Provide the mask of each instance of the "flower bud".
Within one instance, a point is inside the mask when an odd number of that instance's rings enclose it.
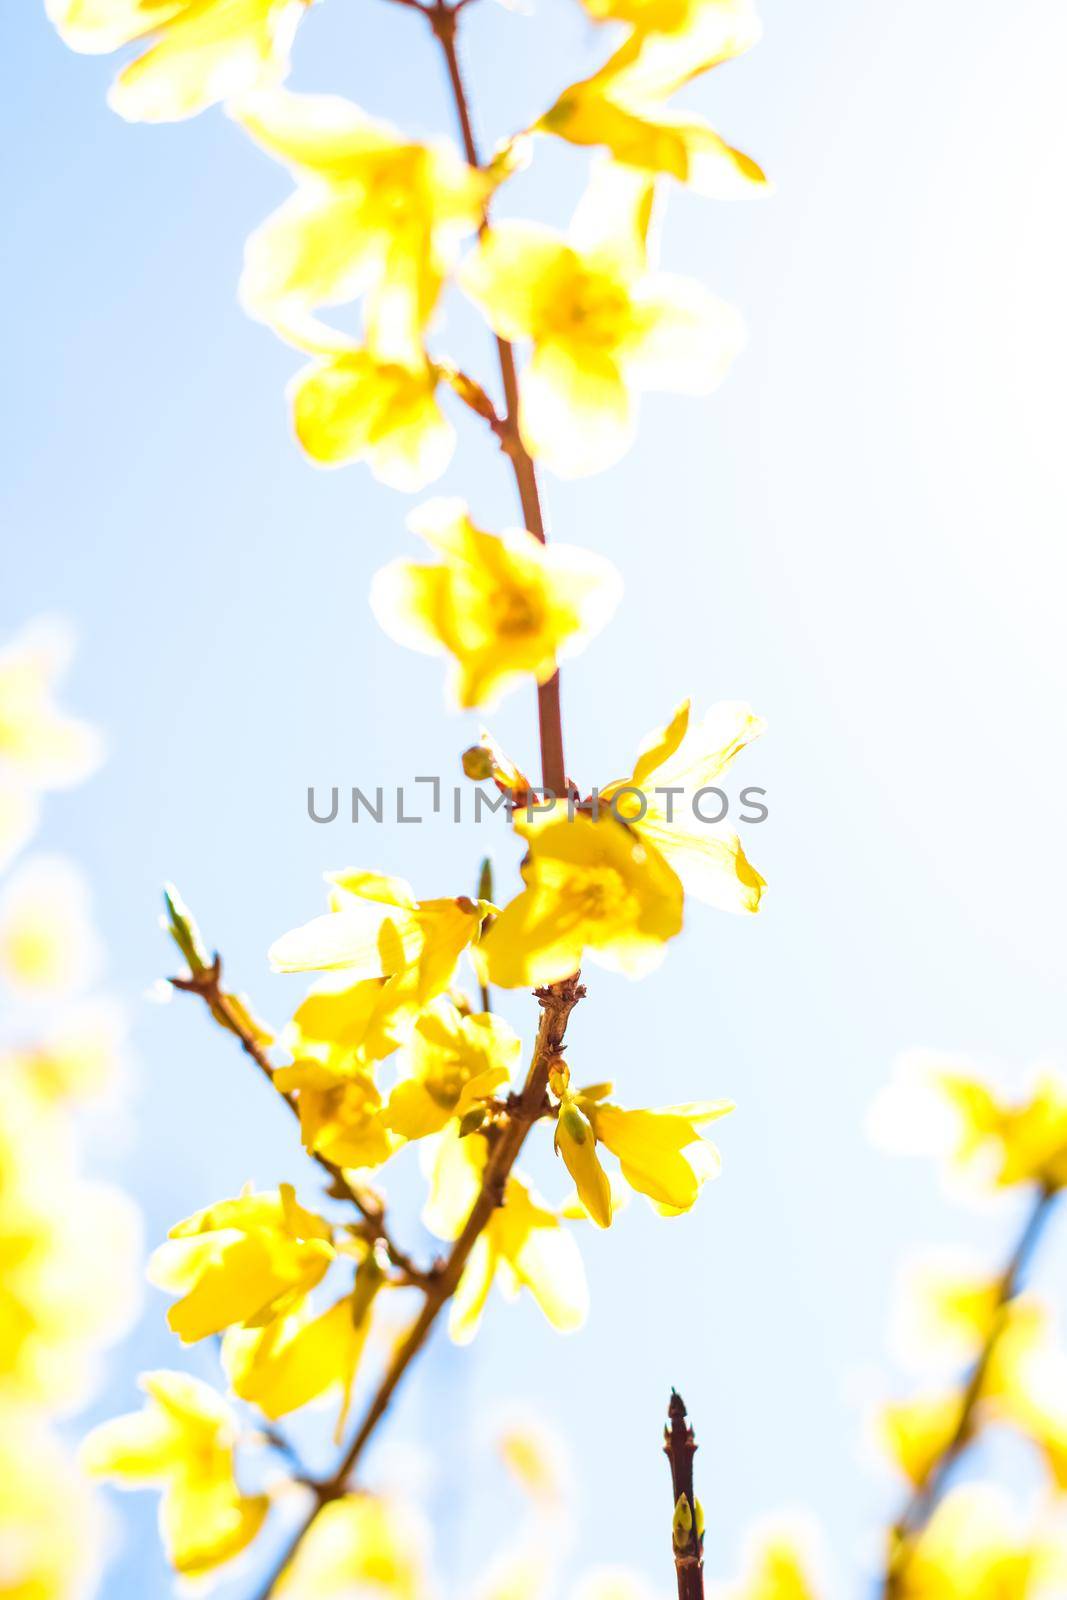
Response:
[[[680,1551],[686,1549],[690,1543],[693,1527],[693,1514],[685,1493],[679,1496],[675,1506],[672,1522],[672,1536],[674,1547]]]

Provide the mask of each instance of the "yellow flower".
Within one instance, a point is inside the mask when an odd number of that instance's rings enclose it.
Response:
[[[652,186],[643,177],[609,165],[595,179],[577,211],[567,239],[534,223],[506,222],[491,228],[461,268],[460,282],[500,337],[533,346],[520,386],[520,427],[528,448],[562,477],[580,476],[609,466],[627,450],[635,429],[631,392],[652,389],[706,395],[718,385],[744,341],[739,315],[694,281],[648,271],[646,241]]]
[[[1067,1353],[1056,1339],[1051,1317],[1043,1305],[1027,1296],[1011,1302],[1008,1317],[997,1339],[984,1383],[985,1408],[991,1419],[1014,1428],[1037,1446],[1059,1493],[1067,1492]]]
[[[924,1484],[935,1462],[942,1456],[954,1435],[960,1419],[962,1400],[957,1392],[929,1396],[922,1396],[888,1404],[882,1408],[878,1421],[878,1432],[882,1443],[893,1464],[914,1487]]]
[[[969,1484],[953,1490],[940,1502],[903,1568],[901,1580],[895,1591],[903,1600],[946,1600],[966,1596],[966,1600],[1035,1600],[1042,1591],[1052,1600],[1053,1590],[1044,1588],[1046,1577],[1062,1563],[1062,1552],[1049,1538],[1023,1530],[998,1491],[988,1484]]]
[[[348,1168],[379,1167],[396,1150],[399,1141],[391,1137],[383,1113],[382,1099],[370,1071],[350,1064],[323,1062],[310,1058],[276,1070],[273,1079],[281,1091],[295,1093],[305,1149],[317,1152],[336,1164]]]
[[[463,897],[416,901],[409,886],[401,880],[359,870],[328,874],[330,912],[283,936],[269,950],[274,970],[288,972],[320,970],[337,975],[313,988],[282,1039],[293,1055],[315,1057],[332,1065],[349,1066],[382,1059],[404,1042],[424,1008],[451,986],[461,954],[476,939],[489,907]]]
[[[648,1197],[663,1214],[677,1214],[692,1208],[705,1182],[718,1176],[721,1163],[716,1147],[701,1137],[700,1126],[728,1114],[733,1108],[730,1101],[692,1103],[651,1110],[626,1110],[602,1099],[580,1094],[578,1099],[598,1142],[617,1156],[623,1177],[632,1188]]]
[[[298,190],[249,239],[241,291],[243,303],[252,317],[297,329],[315,308],[343,304],[368,294],[367,324],[377,356],[411,362],[462,240],[479,226],[492,179],[469,168],[447,142],[415,143],[338,96],[295,95],[281,90],[249,98],[234,111],[249,134],[294,173]]]
[[[43,1099],[58,1102],[97,1098],[111,1087],[119,1070],[126,1027],[121,1008],[107,1002],[99,1001],[80,1005],[57,1019],[40,1040],[11,1052],[10,1070],[19,1074],[31,1090]]]
[[[245,1194],[202,1210],[171,1229],[168,1240],[155,1251],[148,1266],[150,1282],[182,1297],[167,1314],[170,1327],[186,1344],[235,1325],[262,1326],[291,1308],[322,1279],[335,1255],[329,1224],[297,1203],[291,1186],[282,1184],[277,1191]]]
[[[680,878],[686,894],[721,909],[752,913],[758,910],[765,882],[747,859],[737,835],[726,825],[701,819],[721,811],[721,799],[705,792],[714,790],[736,756],[765,731],[766,724],[743,702],[721,702],[711,707],[701,724],[690,727],[690,702],[683,701],[666,727],[655,732],[645,743],[629,779],[613,781],[602,790],[600,798],[645,841],[653,846]]]
[[[1067,1183],[1067,1081],[1059,1071],[1047,1070],[1037,1074],[1031,1091],[1019,1099],[1006,1100],[964,1062],[934,1054],[913,1051],[898,1062],[893,1082],[876,1104],[872,1118],[875,1134],[883,1143],[911,1152],[941,1156],[951,1168],[980,1183],[1003,1187],[1024,1183],[1041,1183],[1057,1189]]]
[[[560,1332],[573,1331],[584,1322],[588,1307],[588,1292],[581,1258],[571,1236],[563,1229],[558,1213],[549,1209],[514,1170],[508,1180],[503,1204],[495,1210],[471,1252],[450,1308],[449,1329],[454,1342],[465,1345],[475,1337],[494,1279],[508,1298],[513,1298],[526,1287],[552,1325]],[[442,1134],[434,1159],[430,1194],[424,1214],[425,1225],[441,1239],[452,1240],[459,1236],[478,1192],[487,1154],[485,1138],[476,1133],[462,1139],[451,1129]]]
[[[370,1312],[373,1294],[347,1295],[324,1311],[314,1315],[306,1302],[288,1315],[274,1320],[266,1328],[232,1329],[225,1335],[222,1350],[223,1367],[235,1394],[272,1419],[279,1418],[340,1387],[346,1404],[371,1324]],[[377,1285],[382,1281],[378,1268]]]
[[[353,343],[350,347],[316,353],[316,358],[298,373],[289,388],[296,436],[308,455],[321,466],[335,466],[363,459],[378,480],[402,492],[415,492],[441,476],[450,461],[455,443],[454,431],[435,398],[439,374],[421,352],[410,360],[387,359]]]
[[[31,1410],[4,1406],[0,1408],[0,1590],[8,1600],[65,1600],[95,1591],[102,1544],[99,1506],[76,1466]]]
[[[477,529],[461,501],[438,500],[422,506],[408,522],[443,559],[434,565],[397,560],[377,573],[371,592],[372,609],[384,630],[402,645],[454,658],[451,697],[462,708],[491,704],[530,674],[541,684],[554,675],[560,658],[575,654],[607,623],[618,601],[621,585],[615,569],[605,559],[578,548],[554,543],[547,547],[525,530],[511,529],[498,536]]]
[[[653,174],[667,174],[714,199],[759,192],[767,184],[763,172],[753,160],[728,144],[704,120],[667,110],[662,102],[684,83],[748,49],[759,38],[759,24],[748,0],[605,0],[594,0],[585,7],[597,20],[629,23],[630,35],[607,63],[589,78],[569,86],[536,125],[536,129],[581,146],[604,146],[618,162]]]
[[[761,1519],[747,1537],[743,1574],[740,1581],[724,1586],[721,1600],[815,1600],[823,1587],[815,1578],[821,1566],[820,1551],[814,1528],[806,1517],[794,1515]]]
[[[109,103],[117,113],[132,121],[171,121],[187,118],[216,103],[280,79],[286,74],[291,43],[309,0],[46,0],[46,11],[66,44],[76,51],[93,54],[108,53],[130,43],[147,46],[144,52],[122,70],[109,92]]]
[[[942,1255],[925,1256],[907,1264],[902,1274],[894,1314],[894,1337],[905,1363],[917,1369],[935,1365],[961,1367],[974,1359],[992,1328],[999,1296],[999,1284],[989,1273],[955,1257]]]
[[[54,623],[38,622],[27,627],[0,651],[0,780],[20,790],[63,788],[82,782],[98,767],[103,751],[98,735],[89,726],[65,715],[54,702],[54,690],[69,661],[72,645],[67,631]],[[7,802],[9,816],[14,816],[17,801],[11,797]]]
[[[78,1174],[69,1122],[0,1059],[0,1401],[47,1400],[54,1409],[82,1400],[96,1350],[127,1326],[136,1304],[140,1230],[136,1212],[126,1197],[101,1184],[84,1182]]]
[[[94,979],[101,963],[101,947],[90,918],[88,891],[84,876],[71,864],[61,859],[39,857],[22,864],[7,882],[0,897],[0,979],[28,999],[51,998],[58,993],[81,990]]]
[[[364,1493],[348,1496],[325,1506],[301,1542],[278,1587],[279,1600],[356,1600],[355,1596],[372,1595],[378,1600],[424,1600],[429,1591],[425,1563],[426,1532],[420,1519],[410,1508],[381,1497]]]
[[[159,1371],[145,1374],[140,1381],[149,1399],[141,1412],[113,1419],[92,1431],[83,1444],[82,1463],[92,1475],[107,1477],[125,1489],[161,1485],[160,1525],[168,1557],[177,1572],[191,1576],[211,1570],[236,1556],[257,1534],[270,1504],[264,1495],[246,1496],[239,1491],[234,1474],[234,1453],[237,1440],[237,1423],[228,1406],[208,1385],[181,1373]]]
[[[522,868],[527,888],[492,921],[480,947],[493,982],[505,988],[545,985],[562,979],[577,971],[585,955],[602,966],[638,978],[660,963],[666,941],[682,930],[682,884],[661,856],[605,811],[595,820],[579,811],[571,819],[559,808],[515,820],[516,831],[529,841],[529,854]]]
[[[465,1114],[509,1081],[521,1054],[521,1041],[504,1018],[488,1013],[465,1015],[445,996],[430,1005],[417,1022],[411,1040],[402,1048],[398,1061],[400,1079],[392,1091],[384,1115],[385,1126],[407,1141],[440,1132],[450,1120],[462,1121]]]

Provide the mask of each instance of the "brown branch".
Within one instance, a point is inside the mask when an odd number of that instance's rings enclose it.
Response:
[[[968,1378],[955,1428],[943,1450],[930,1464],[893,1525],[882,1593],[886,1600],[892,1600],[900,1593],[902,1580],[913,1553],[917,1536],[923,1531],[942,1496],[952,1472],[974,1437],[976,1415],[997,1347],[1005,1329],[1009,1309],[1021,1286],[1023,1277],[1060,1191],[1043,1183],[1039,1188],[997,1287],[996,1300],[987,1335]]]
[[[495,337],[505,403],[505,416],[497,419],[494,427],[513,469],[525,526],[543,545],[546,541],[546,528],[534,462],[524,444],[519,427],[519,389],[514,352],[509,341]],[[443,51],[466,160],[472,168],[482,167],[474,131],[469,99],[465,87],[457,49],[458,13],[463,7],[439,1],[423,8]],[[563,742],[559,671],[546,683],[538,687],[539,736],[543,787],[557,797],[565,796],[567,789]]]
[[[245,1052],[295,1116],[299,1119],[299,1107],[294,1096],[281,1090],[274,1081],[274,1071],[266,1052],[249,1025],[243,1008],[221,986],[221,960],[217,952],[210,964],[193,971],[189,977],[176,977],[169,980],[174,989],[199,995],[220,1025],[235,1036]],[[376,1198],[352,1185],[340,1167],[318,1152],[308,1152],[331,1179],[330,1192],[333,1197],[350,1202],[364,1219],[360,1232],[371,1244],[380,1241],[404,1285],[423,1287],[437,1279],[437,1268],[422,1269],[392,1240],[386,1224],[384,1209]]]
[[[352,1441],[333,1475],[312,1485],[316,1501],[292,1537],[261,1593],[260,1600],[269,1600],[323,1507],[345,1494],[366,1447],[412,1362],[422,1349],[441,1312],[457,1288],[471,1251],[497,1208],[504,1204],[508,1179],[530,1128],[544,1113],[549,1065],[561,1050],[570,1014],[585,992],[577,976],[535,993],[543,1011],[525,1085],[510,1107],[503,1123],[496,1128],[479,1192],[464,1227],[432,1282],[425,1287],[422,1308],[391,1360]]]
[[[672,1389],[668,1412],[668,1424],[664,1431],[664,1450],[670,1466],[674,1507],[672,1522],[672,1548],[677,1580],[678,1600],[703,1600],[703,1529],[694,1490],[693,1460],[697,1447],[692,1428],[688,1424],[685,1404],[680,1395]]]

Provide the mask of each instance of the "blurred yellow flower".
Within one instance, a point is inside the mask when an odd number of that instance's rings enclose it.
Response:
[[[28,1410],[0,1405],[0,1592],[9,1600],[72,1600],[93,1590],[99,1566],[102,1528],[99,1507],[75,1464],[42,1424],[41,1419]]]
[[[954,1596],[974,1600],[1050,1600],[1063,1589],[1045,1586],[1051,1576],[1062,1580],[1062,1543],[1022,1528],[999,1491],[987,1484],[971,1484],[952,1490],[938,1504],[930,1520],[912,1548],[894,1592],[903,1600],[953,1600]]]
[[[520,428],[528,448],[562,477],[580,476],[612,465],[630,445],[635,425],[631,394],[642,389],[707,394],[719,384],[744,342],[740,316],[695,281],[649,271],[646,242],[652,186],[642,175],[611,165],[599,170],[577,210],[567,239],[535,223],[511,221],[494,226],[462,265],[459,282],[502,339],[530,342],[532,351],[520,384]]]
[[[513,1171],[507,1183],[503,1204],[495,1212],[471,1252],[450,1308],[449,1331],[456,1344],[466,1344],[475,1337],[494,1279],[508,1298],[515,1298],[522,1288],[527,1288],[552,1326],[562,1332],[574,1331],[584,1322],[588,1308],[588,1291],[580,1255],[570,1234],[562,1227],[560,1217],[540,1200],[522,1177]],[[462,1139],[451,1129],[440,1135],[433,1162],[430,1193],[424,1213],[425,1224],[437,1237],[451,1241],[459,1236],[477,1194],[487,1155],[486,1140],[476,1133]]]
[[[742,1577],[735,1583],[712,1586],[711,1593],[718,1600],[815,1600],[822,1591],[820,1551],[814,1527],[806,1516],[794,1514],[764,1518],[753,1527],[747,1539]]]
[[[281,1600],[356,1600],[356,1596],[373,1595],[376,1600],[426,1600],[429,1590],[425,1563],[426,1533],[421,1520],[411,1508],[382,1497],[363,1493],[351,1495],[326,1505],[313,1523],[277,1588]]]
[[[920,1396],[889,1403],[882,1408],[876,1424],[880,1440],[892,1463],[915,1488],[924,1484],[933,1466],[944,1453],[954,1436],[960,1420],[963,1402],[960,1393],[951,1391],[941,1394]]]
[[[506,988],[545,985],[575,973],[586,955],[598,964],[635,978],[646,974],[662,961],[666,941],[681,931],[683,899],[681,882],[659,854],[605,811],[595,820],[579,811],[570,819],[559,808],[515,820],[515,830],[529,842],[529,852],[522,869],[526,887],[492,922],[480,945],[493,983]]]
[[[249,238],[241,288],[242,302],[250,315],[285,329],[300,329],[315,308],[344,304],[368,294],[367,327],[376,357],[414,364],[421,353],[421,338],[462,239],[478,228],[492,179],[468,167],[447,142],[415,143],[339,96],[291,94],[281,89],[246,98],[233,113],[253,138],[292,171],[298,190]]]
[[[409,525],[444,559],[432,565],[398,560],[376,573],[370,600],[378,621],[391,638],[414,649],[452,656],[454,664],[450,688],[454,701],[463,708],[491,704],[530,674],[541,684],[553,676],[561,658],[575,654],[607,623],[617,604],[622,585],[613,566],[603,558],[579,548],[556,543],[546,546],[523,529],[509,529],[499,536],[477,529],[461,501],[436,499],[409,517]]]
[[[439,477],[449,465],[456,437],[437,400],[438,372],[421,352],[406,361],[379,357],[369,348],[355,346],[316,353],[316,358],[296,375],[289,389],[296,436],[308,455],[321,466],[333,466],[363,460],[377,479],[402,492],[416,492]]]
[[[82,782],[97,768],[102,756],[101,741],[93,728],[62,713],[54,699],[55,687],[67,668],[73,645],[68,631],[56,622],[41,621],[27,626],[0,650],[0,783],[24,790],[63,788]],[[7,798],[8,816],[14,816],[17,800]]]
[[[132,121],[173,121],[189,117],[210,106],[284,77],[292,42],[309,0],[46,0],[46,11],[66,44],[76,51],[95,54],[108,53],[130,43],[146,46],[145,51],[121,70],[110,91],[109,103],[116,112]]]
[[[879,1098],[872,1112],[872,1132],[885,1144],[912,1152],[941,1156],[951,1168],[981,1185],[1004,1187],[1022,1183],[1040,1183],[1055,1189],[1067,1184],[1067,1080],[1059,1070],[1047,1069],[1037,1074],[1027,1094],[1008,1100],[963,1061],[917,1050],[905,1056],[897,1063],[892,1084]]]
[[[767,724],[742,702],[721,702],[711,707],[701,723],[691,727],[688,699],[679,706],[669,723],[646,740],[630,778],[609,783],[601,792],[601,803],[612,805],[616,815],[627,823],[639,837],[652,845],[680,878],[686,894],[724,910],[752,913],[758,911],[765,882],[749,862],[735,832],[721,823],[701,820],[713,809],[721,810],[721,801],[708,799],[700,792],[714,789],[737,755],[764,732]]]
[[[29,1088],[43,1099],[58,1102],[81,1101],[98,1098],[113,1086],[121,1064],[126,1028],[125,1018],[120,1007],[107,1001],[87,1001],[60,1015],[52,1026],[31,1044],[20,1045],[11,1051],[8,1060],[8,1070],[20,1076]]]
[[[1057,1336],[1053,1318],[1045,1306],[1028,1296],[1012,1302],[992,1352],[983,1389],[986,1411],[990,1419],[1012,1427],[1032,1441],[1043,1457],[1055,1487],[1061,1494],[1067,1491],[1067,1353]]]
[[[936,1366],[962,1367],[973,1360],[992,1329],[999,1299],[999,1283],[988,1272],[952,1255],[925,1253],[902,1268],[894,1310],[894,1338],[904,1362],[915,1369]]]
[[[631,31],[622,45],[593,76],[568,86],[534,127],[581,146],[603,146],[621,164],[672,177],[715,199],[759,192],[767,183],[756,162],[727,143],[701,118],[668,110],[663,102],[678,88],[701,73],[741,54],[758,40],[760,29],[750,0],[606,0],[587,0],[586,8],[596,20],[628,23]]]
[[[91,922],[87,882],[77,867],[59,858],[40,857],[24,862],[7,881],[0,895],[0,980],[25,999],[50,999],[58,994],[83,989],[95,978],[102,961],[101,945]]]
[[[96,1351],[126,1327],[136,1305],[140,1232],[137,1212],[125,1196],[105,1185],[85,1182],[79,1175],[68,1122],[30,1088],[23,1077],[0,1060],[0,1400],[44,1400],[57,1410],[81,1400]]]
[[[283,1184],[277,1191],[251,1192],[206,1208],[170,1229],[168,1240],[155,1251],[149,1263],[149,1280],[156,1286],[182,1297],[168,1312],[168,1323],[186,1344],[235,1325],[261,1326],[293,1308],[323,1277],[335,1256],[329,1223],[298,1204],[291,1186]]]
[[[462,1121],[465,1114],[509,1082],[521,1055],[521,1041],[506,1020],[492,1013],[463,1014],[448,997],[439,997],[420,1017],[409,1042],[402,1048],[398,1060],[399,1080],[391,1092],[384,1114],[385,1126],[405,1140],[415,1140],[441,1131],[450,1120]]]
[[[183,1373],[159,1371],[144,1374],[139,1382],[149,1398],[141,1412],[110,1420],[90,1432],[82,1447],[83,1466],[93,1475],[109,1478],[124,1488],[159,1486],[164,1490],[160,1508],[161,1532],[168,1558],[178,1573],[192,1576],[206,1572],[233,1558],[251,1542],[262,1524],[270,1503],[265,1495],[243,1496],[237,1485],[233,1467],[238,1425],[229,1407],[209,1386]]]

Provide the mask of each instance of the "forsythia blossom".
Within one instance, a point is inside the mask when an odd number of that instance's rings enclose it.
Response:
[[[579,476],[611,465],[630,446],[635,424],[632,394],[651,389],[706,395],[722,380],[744,340],[740,316],[697,282],[649,271],[647,243],[651,185],[611,166],[603,177],[595,179],[578,209],[566,238],[538,224],[514,221],[493,226],[463,264],[459,281],[500,338],[530,343],[532,353],[521,378],[519,424],[528,449],[563,477]]]
[[[379,623],[393,639],[416,649],[453,657],[452,697],[463,708],[490,705],[527,675],[544,684],[555,673],[560,659],[574,654],[607,623],[618,601],[621,584],[612,564],[590,552],[554,542],[546,546],[524,529],[511,529],[498,536],[476,528],[462,502],[441,500],[424,505],[408,522],[441,559],[431,565],[397,560],[376,574],[370,600]]]
[[[177,1572],[192,1576],[211,1570],[239,1553],[256,1535],[269,1507],[266,1495],[242,1495],[235,1478],[236,1420],[230,1408],[207,1384],[181,1373],[161,1371],[143,1375],[141,1385],[148,1397],[143,1411],[101,1424],[83,1443],[82,1461],[89,1473],[110,1478],[123,1488],[161,1486],[160,1527],[167,1554]]]
[[[74,50],[92,54],[109,53],[131,43],[146,46],[145,51],[122,70],[110,90],[109,103],[119,114],[133,121],[171,121],[187,118],[214,104],[280,79],[288,69],[288,57],[296,30],[310,0],[161,0],[45,0],[48,13],[65,42]]]

